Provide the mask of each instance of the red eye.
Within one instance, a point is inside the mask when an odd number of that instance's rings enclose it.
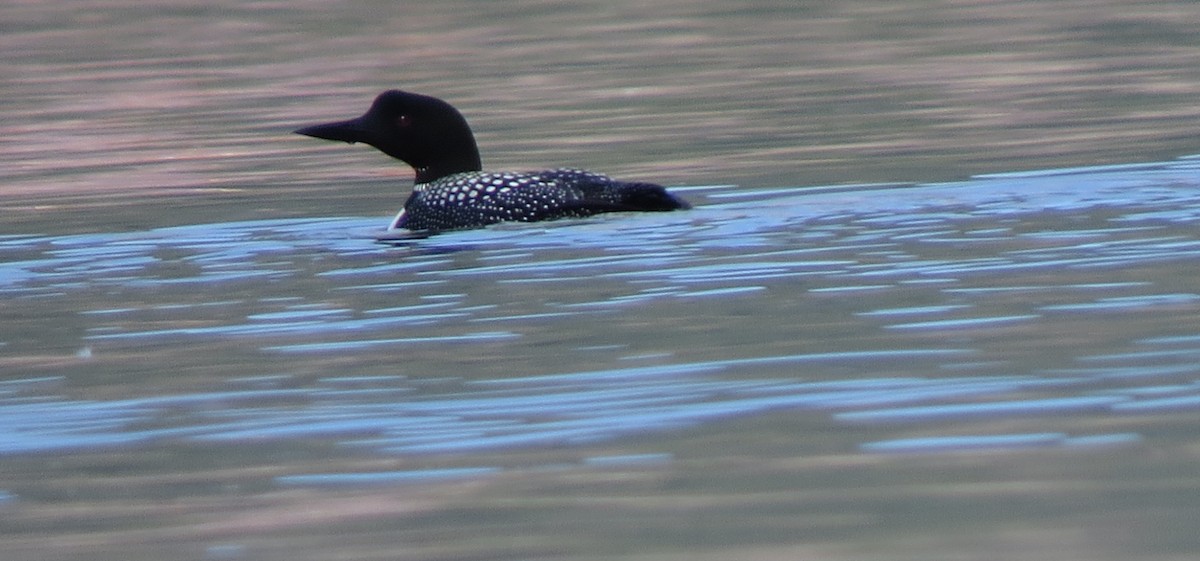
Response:
[[[398,127],[403,128],[407,127],[411,125],[411,117],[407,115],[402,115],[396,118],[396,123]]]

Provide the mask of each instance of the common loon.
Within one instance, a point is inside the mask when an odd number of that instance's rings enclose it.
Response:
[[[480,227],[504,221],[530,222],[568,217],[584,217],[601,213],[631,211],[667,211],[690,208],[687,202],[672,195],[659,185],[616,181],[604,175],[576,169],[559,169],[530,172],[484,172],[474,137],[464,117],[451,105],[437,98],[398,90],[388,90],[379,95],[365,114],[354,119],[300,128],[296,133],[322,139],[365,143],[412,166],[417,171],[413,191],[387,229],[437,231]]]

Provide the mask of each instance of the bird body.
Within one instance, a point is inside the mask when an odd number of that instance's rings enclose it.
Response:
[[[530,222],[625,211],[665,211],[690,208],[688,204],[655,184],[618,181],[602,174],[567,168],[532,172],[483,172],[473,135],[466,121],[455,108],[440,99],[392,89],[379,95],[368,112],[359,118],[302,128],[297,133],[324,139],[366,143],[410,165],[416,170],[416,183],[402,210],[389,225],[389,230],[404,229],[436,232],[446,230],[480,227],[504,221]]]

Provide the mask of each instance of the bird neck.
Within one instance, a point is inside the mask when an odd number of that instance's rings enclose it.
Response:
[[[416,176],[415,183],[423,184],[432,182],[452,174],[482,170],[481,160],[473,137],[459,142],[456,146],[449,146],[442,150],[436,159],[423,165],[414,165]]]

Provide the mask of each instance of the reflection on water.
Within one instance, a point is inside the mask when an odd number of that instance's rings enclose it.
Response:
[[[542,470],[659,470],[704,457],[675,440],[702,427],[718,435],[749,419],[803,413],[841,454],[920,455],[1018,450],[1103,451],[1169,446],[1164,429],[1200,411],[1200,337],[1192,320],[1200,304],[1190,271],[1200,249],[1194,226],[1200,212],[1200,168],[1188,161],[988,176],[956,184],[867,186],[751,191],[718,186],[683,189],[699,205],[689,213],[613,216],[451,233],[387,246],[371,239],[383,222],[373,218],[292,219],[198,225],[131,233],[8,237],[1,243],[0,289],[20,321],[2,330],[9,363],[41,374],[12,378],[0,387],[0,452],[11,461],[68,453],[112,452],[127,469],[153,470],[158,449],[239,455],[249,467],[271,460],[240,450],[251,443],[324,461],[280,465],[257,484],[280,489],[339,489],[478,480]],[[37,316],[58,317],[65,301],[75,310],[76,346],[51,359],[27,337],[62,328]],[[132,388],[132,396],[110,397],[108,385],[87,383],[96,374]],[[5,491],[20,504],[33,482],[19,478]],[[770,439],[741,445],[770,458]],[[392,458],[401,465],[362,463],[360,458]],[[184,379],[162,380],[169,371],[189,373]],[[555,360],[528,362],[534,350]]]
[[[22,3],[4,6],[4,60],[0,60],[0,147],[9,231],[106,231],[291,216],[321,216],[314,209],[337,208],[340,214],[394,214],[410,172],[367,150],[342,150],[303,141],[290,132],[324,115],[357,114],[380,90],[401,87],[445,98],[463,111],[477,132],[485,165],[497,170],[574,166],[667,185],[726,183],[760,187],[872,181],[944,181],[987,172],[1162,159],[1196,151],[1200,57],[1192,39],[1200,14],[1188,1],[1133,5],[1117,0],[1089,0],[1081,5],[1023,0],[1015,4],[763,1],[733,9],[723,3],[677,0],[595,3],[522,0],[498,4],[477,0],[395,3],[375,0],[345,5],[307,0],[282,4],[221,1],[202,8],[179,1],[159,2],[154,10],[128,0],[104,0],[81,12],[71,5]]]

